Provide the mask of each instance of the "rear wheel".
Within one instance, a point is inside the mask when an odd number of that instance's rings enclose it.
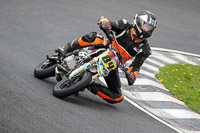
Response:
[[[92,74],[87,71],[85,72],[84,73],[69,80],[70,79],[65,79],[57,83],[53,90],[53,95],[60,98],[66,97],[76,93],[79,91],[83,90],[84,89],[88,86],[92,79]]]
[[[55,76],[55,70],[57,63],[50,61],[48,59],[44,61],[37,66],[35,67],[34,72],[34,76],[40,79],[49,78],[47,77]]]

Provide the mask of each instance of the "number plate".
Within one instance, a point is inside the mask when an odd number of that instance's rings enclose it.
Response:
[[[118,59],[113,53],[113,55],[112,59],[109,53],[109,51],[105,51],[107,52],[104,52],[100,60],[99,65],[102,65],[102,63],[104,67],[110,70],[117,68],[116,57]]]

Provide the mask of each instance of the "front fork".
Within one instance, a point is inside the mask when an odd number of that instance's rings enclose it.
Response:
[[[100,77],[100,74],[99,73],[95,74],[93,77],[92,75],[92,79],[91,83],[96,80]]]

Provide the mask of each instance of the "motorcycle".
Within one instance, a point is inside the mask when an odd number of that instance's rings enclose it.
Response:
[[[105,34],[107,38],[107,42],[109,45],[109,49],[102,48],[98,49],[90,50],[85,51],[84,49],[79,49],[69,53],[67,53],[65,57],[61,56],[56,50],[54,51],[58,54],[50,56],[47,55],[47,56],[46,60],[39,64],[34,70],[34,76],[37,78],[42,79],[50,77],[56,75],[58,82],[53,89],[53,95],[59,98],[61,98],[69,96],[73,94],[77,94],[80,91],[82,91],[94,81],[98,79],[100,77],[106,77],[109,73],[110,71],[120,69],[127,74],[127,72],[124,66],[121,62],[122,58],[120,55],[119,51],[117,49],[117,42],[114,38],[113,34],[104,31]]]

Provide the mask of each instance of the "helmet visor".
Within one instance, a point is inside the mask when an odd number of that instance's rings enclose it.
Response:
[[[153,30],[154,28],[154,26],[153,25],[148,23],[145,23],[141,25],[142,30],[148,32]]]

